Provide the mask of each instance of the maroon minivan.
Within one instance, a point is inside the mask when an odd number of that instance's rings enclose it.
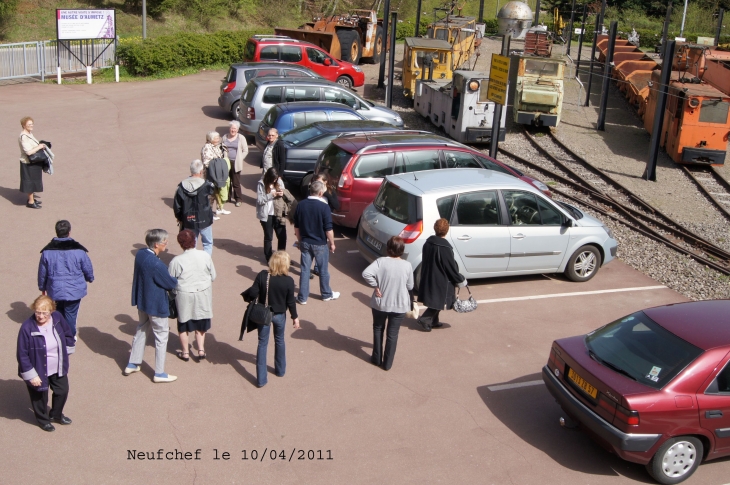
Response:
[[[553,341],[548,363],[541,374],[550,392],[566,414],[561,420],[561,425],[579,425],[605,447],[625,460],[645,465],[650,475],[661,484],[675,484],[688,479],[702,461],[730,455],[730,300],[712,300],[676,304],[646,309],[616,320],[586,335]]]
[[[367,136],[351,136],[334,139],[321,154],[315,167],[315,173],[326,171],[331,180],[337,180],[337,194],[341,209],[332,213],[333,222],[339,225],[352,228],[356,227],[365,208],[374,200],[386,175],[449,168],[486,168],[517,177],[532,185],[547,195],[552,196],[548,186],[497,160],[491,158],[480,152],[447,138],[428,133],[390,134],[383,133]]]

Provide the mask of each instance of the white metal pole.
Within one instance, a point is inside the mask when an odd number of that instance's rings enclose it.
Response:
[[[115,65],[115,80],[118,84],[119,80],[119,65]]]
[[[685,25],[686,16],[688,4],[688,0],[685,0],[684,5],[684,7],[682,19],[680,31],[680,37],[683,38],[683,34]]]
[[[87,75],[87,84],[92,84],[91,67],[92,66],[88,66],[86,67]]]
[[[142,29],[143,39],[147,39],[147,31],[146,27],[147,13],[146,0],[142,0]]]
[[[57,68],[57,84],[59,84],[59,86],[62,82],[61,72],[61,68],[59,65]]]

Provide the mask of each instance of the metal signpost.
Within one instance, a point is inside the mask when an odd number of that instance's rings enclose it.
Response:
[[[714,45],[716,48],[719,44],[721,34],[722,30],[722,26],[724,17],[724,9],[720,8],[719,10],[718,17],[718,24],[714,41]]]
[[[385,74],[385,61],[386,55],[381,55],[377,88],[384,88],[385,86],[384,82]],[[383,31],[387,37],[388,31],[388,23],[390,12],[390,0],[385,0],[384,6],[383,23]],[[387,54],[392,57],[395,53],[391,51]],[[386,41],[387,44],[387,38]]]
[[[602,89],[597,126],[597,130],[601,131],[605,131],[605,120],[607,105],[611,76],[611,69],[615,47],[617,28],[617,22],[613,21],[610,26],[608,52],[605,60],[603,78]]]
[[[509,55],[510,35],[503,36],[501,55],[492,54],[488,88],[487,99],[495,103],[490,146],[490,156],[496,159],[498,148],[500,127],[502,114],[502,106],[506,105],[507,99],[508,82],[510,61]]]
[[[86,67],[88,84],[92,84],[91,69],[93,65],[109,47],[116,44],[116,17],[114,9],[57,9],[57,83],[61,85],[61,73],[60,56],[61,46],[65,49],[82,64]],[[70,41],[80,41],[83,50],[84,41],[86,41],[87,51],[86,56],[80,53],[81,57],[86,57],[86,62],[74,54],[70,47]],[[90,41],[94,39],[102,39],[110,41],[97,56],[90,52]],[[119,82],[119,68],[115,50],[115,73],[116,81]]]
[[[388,74],[388,83],[386,87],[386,105],[388,108],[392,108],[394,73],[394,67],[395,59],[394,55],[396,46],[397,13],[398,12],[392,12],[390,40],[390,50]]]
[[[674,55],[675,45],[675,41],[667,41],[664,51],[665,59],[662,67],[660,84],[649,89],[656,89],[657,101],[655,109],[650,145],[649,159],[643,177],[647,180],[652,181],[656,181],[656,169],[657,159],[660,147],[661,131],[663,124],[665,110],[669,84],[672,70],[672,60]]]

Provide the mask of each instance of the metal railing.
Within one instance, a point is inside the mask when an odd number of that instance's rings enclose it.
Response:
[[[40,77],[43,82],[46,76],[52,76],[57,74],[57,41],[53,40],[28,42],[5,44],[0,44],[0,80],[30,77]],[[108,68],[114,66],[115,58],[115,44],[109,45],[109,40],[101,39],[79,41],[63,41],[70,49],[60,48],[60,65],[62,73],[69,73],[82,72],[86,70],[86,64],[99,57],[94,63],[94,68]]]

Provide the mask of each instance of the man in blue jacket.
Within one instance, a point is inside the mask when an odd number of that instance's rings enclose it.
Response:
[[[177,285],[177,279],[169,275],[167,267],[157,256],[166,249],[168,241],[168,232],[162,229],[152,229],[147,231],[145,238],[147,247],[138,251],[135,257],[132,294],[132,305],[137,306],[139,317],[139,323],[133,340],[129,363],[124,370],[124,376],[140,371],[148,334],[152,330],[155,340],[155,374],[153,380],[156,383],[176,381],[177,377],[164,372],[165,359],[169,330],[169,303],[167,291],[174,289]]]
[[[71,225],[68,220],[59,220],[55,226],[56,237],[42,249],[38,270],[38,286],[40,291],[45,292],[56,304],[56,308],[63,316],[68,323],[75,338],[77,331],[77,319],[81,299],[87,295],[87,282],[94,282],[94,277],[92,264],[87,254],[87,249],[70,237]]]

